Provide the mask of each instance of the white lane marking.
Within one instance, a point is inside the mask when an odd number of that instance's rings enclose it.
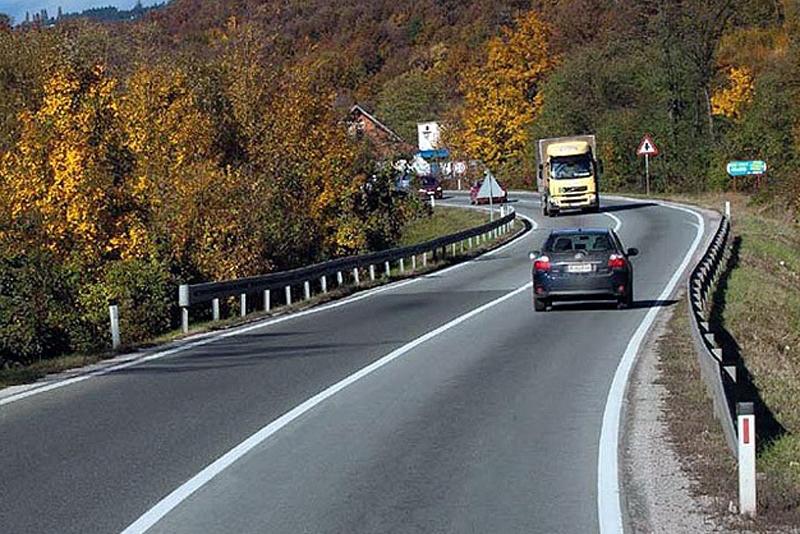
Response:
[[[603,214],[610,218],[615,222],[615,226],[614,228],[615,232],[619,232],[623,224],[621,220],[616,216],[611,213],[603,212]]]
[[[185,483],[169,494],[124,530],[121,534],[139,534],[147,531],[171,511],[224,470],[261,443],[318,405],[354,383],[392,362],[420,345],[531,288],[530,282],[492,301],[474,309],[406,344],[310,398],[256,432],[213,462]]]
[[[630,340],[616,370],[608,395],[604,411],[599,445],[598,464],[598,510],[599,530],[601,534],[620,534],[624,532],[620,495],[618,457],[621,411],[628,380],[641,344],[660,310],[656,307],[649,310]],[[703,239],[705,231],[705,222],[702,215],[693,210],[679,206],[658,203],[665,207],[686,212],[697,218],[698,224],[695,238],[682,262],[657,299],[661,301],[669,298],[690,262]]]
[[[239,327],[217,334],[208,334],[196,341],[192,341],[176,347],[92,371],[85,372],[76,376],[29,389],[0,399],[0,407],[43,393],[79,383],[92,378],[105,375],[206,345],[227,338],[239,335],[294,319],[330,310],[376,296],[384,292],[401,288],[429,278],[429,274],[396,282],[361,292],[355,295],[327,304],[279,317],[266,319],[247,326]],[[430,275],[440,276],[476,263],[474,259],[436,271]],[[518,243],[516,238],[509,242],[478,257],[492,256]],[[518,213],[516,214],[532,223],[534,229],[538,228],[536,222],[527,216]]]

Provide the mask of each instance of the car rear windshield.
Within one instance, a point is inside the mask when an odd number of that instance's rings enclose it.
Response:
[[[422,179],[422,185],[428,187],[432,186],[436,186],[438,182],[435,178],[427,177]]]
[[[594,233],[581,234],[554,235],[549,238],[544,248],[546,252],[567,252],[576,251],[603,252],[616,250],[609,234]]]

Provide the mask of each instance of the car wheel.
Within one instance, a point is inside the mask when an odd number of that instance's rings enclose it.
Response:
[[[534,298],[533,302],[534,306],[534,310],[538,312],[542,312],[547,310],[548,304],[547,300],[545,299]]]
[[[624,296],[619,298],[617,304],[617,309],[627,309],[632,307],[633,301],[633,296],[631,292],[630,292]]]

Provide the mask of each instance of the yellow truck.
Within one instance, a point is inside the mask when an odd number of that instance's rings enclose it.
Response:
[[[537,182],[544,216],[555,216],[561,211],[577,209],[596,212],[600,209],[599,192],[599,178],[602,173],[602,162],[596,157],[596,140],[594,134],[568,137],[542,139],[537,142]]]

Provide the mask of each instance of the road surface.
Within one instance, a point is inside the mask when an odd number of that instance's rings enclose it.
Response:
[[[644,202],[604,201],[604,213],[543,218],[533,195],[521,195],[513,205],[522,214],[534,218],[540,227],[493,255],[338,306],[247,331],[193,349],[0,406],[0,530],[5,533],[59,533],[120,532],[144,516],[131,531],[152,524],[152,533],[236,533],[513,532],[597,532],[598,447],[605,403],[615,371],[633,333],[651,308],[671,305],[658,297],[692,246],[698,230],[696,217],[686,212]],[[552,226],[617,226],[625,245],[642,251],[635,260],[635,307],[625,310],[603,305],[565,305],[545,314],[532,312],[528,251],[538,248]],[[180,490],[154,511],[153,506],[266,425],[338,382],[392,353],[392,360],[322,400],[241,454],[212,477],[202,475],[192,493]],[[467,203],[462,195],[445,202]]]

